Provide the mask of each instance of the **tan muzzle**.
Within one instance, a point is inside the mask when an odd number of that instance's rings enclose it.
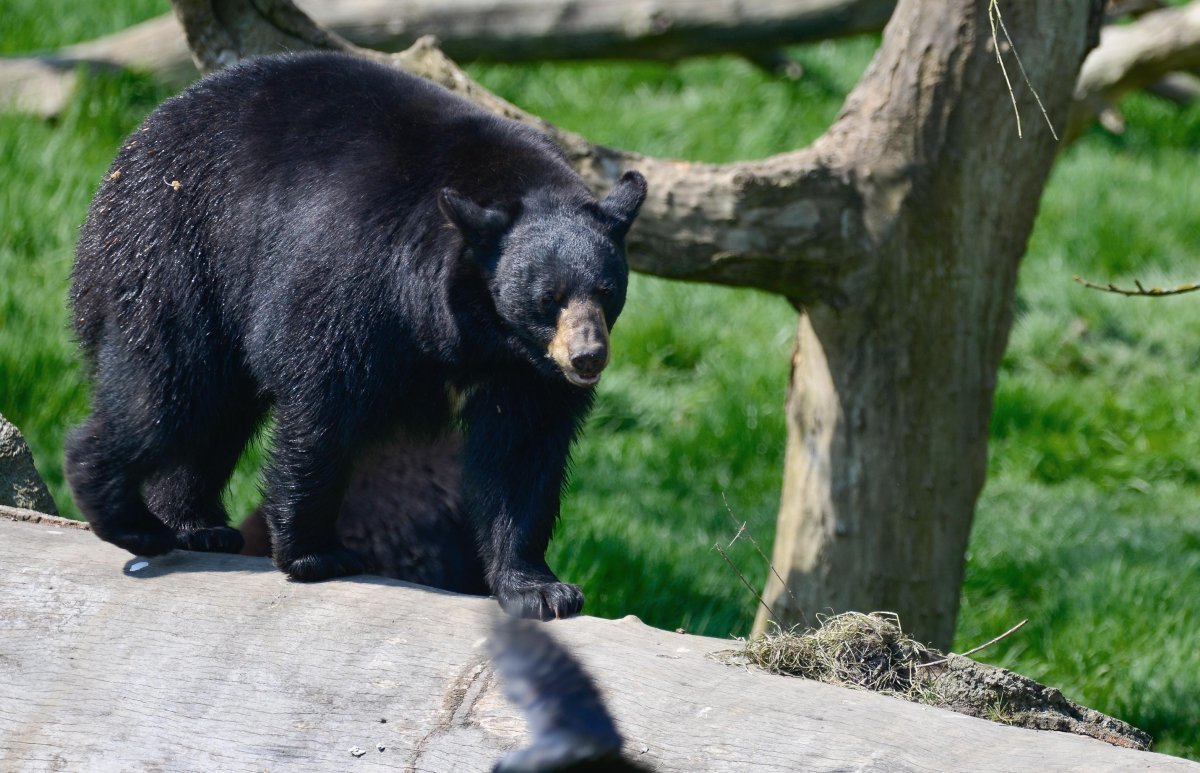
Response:
[[[579,300],[573,299],[560,311],[555,334],[548,348],[548,355],[559,367],[567,379],[576,386],[589,387],[597,383],[608,361],[609,345],[608,329],[603,310],[595,301],[589,299]]]

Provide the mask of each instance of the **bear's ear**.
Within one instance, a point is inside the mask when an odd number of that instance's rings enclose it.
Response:
[[[511,224],[512,216],[506,211],[496,208],[485,208],[450,188],[444,188],[438,193],[437,201],[439,209],[447,219],[460,233],[468,244],[476,247],[493,245]]]
[[[599,204],[601,210],[611,221],[610,229],[614,238],[623,238],[634,221],[647,194],[647,183],[643,175],[636,171],[626,171]]]

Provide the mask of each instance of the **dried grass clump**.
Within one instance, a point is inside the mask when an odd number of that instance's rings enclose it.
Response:
[[[932,685],[917,666],[931,659],[931,651],[915,640],[905,635],[895,614],[886,612],[864,613],[848,612],[831,617],[819,618],[819,626],[799,633],[778,629],[749,639],[742,650],[723,653],[725,661],[742,660],[771,672],[802,677],[836,685],[857,687],[918,701],[930,702]]]
[[[865,689],[920,703],[948,708],[965,714],[1034,729],[1064,731],[1099,739],[1126,748],[1147,749],[1152,741],[1149,735],[1126,723],[1067,700],[1060,692],[1015,673],[971,660],[968,656],[1020,630],[1026,620],[986,643],[961,655],[944,655],[903,634],[897,615],[890,612],[859,613],[850,612],[818,619],[818,627],[798,632],[779,629],[744,640],[742,649],[711,653],[714,659],[727,664],[752,665],[773,673],[802,677],[834,685]]]

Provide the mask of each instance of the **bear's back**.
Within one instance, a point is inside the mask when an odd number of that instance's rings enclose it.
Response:
[[[571,198],[588,193],[558,147],[537,130],[491,113],[429,81],[362,58],[344,54],[308,53],[252,58],[209,76],[160,106],[123,145],[98,193],[92,217],[112,222],[131,220],[153,230],[156,223],[190,221],[228,225],[289,214],[302,207],[317,218],[323,206],[348,219],[372,218],[385,209],[427,224],[439,190],[449,186],[478,201],[516,200],[532,189],[554,189]],[[100,230],[123,228],[100,223]]]
[[[435,272],[441,249],[450,243],[436,204],[438,191],[448,186],[479,202],[519,200],[529,190],[552,190],[557,198],[585,199],[590,195],[555,144],[535,129],[495,115],[426,80],[359,57],[325,52],[253,58],[204,78],[154,111],[123,145],[95,197],[79,242],[72,293],[76,331],[86,351],[95,350],[107,319],[116,314],[123,328],[159,326],[168,310],[207,317],[225,314],[212,324],[226,331],[241,327],[251,315],[256,288],[295,271],[299,261],[327,260],[327,270],[308,269],[315,278],[332,272],[374,274],[391,258],[426,261]],[[122,307],[120,298],[137,298],[159,313]],[[197,288],[183,279],[218,276]]]
[[[229,160],[218,172],[226,184],[260,186],[264,177],[283,176],[293,187],[308,182],[332,186],[342,179],[364,194],[381,185],[394,193],[427,195],[448,186],[482,199],[523,193],[512,186],[560,185],[574,188],[579,184],[560,150],[540,132],[511,120],[499,117],[423,78],[358,57],[344,54],[304,53],[250,59],[204,79],[156,111],[147,124],[156,140],[176,148],[176,156],[200,154]],[[491,180],[504,187],[492,191]]]

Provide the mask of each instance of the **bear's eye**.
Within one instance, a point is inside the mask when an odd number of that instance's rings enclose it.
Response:
[[[597,286],[596,291],[597,294],[602,297],[607,298],[613,295],[615,291],[614,285],[607,283]]]
[[[548,310],[560,304],[561,296],[553,290],[545,290],[540,297],[540,304],[543,310]]]

